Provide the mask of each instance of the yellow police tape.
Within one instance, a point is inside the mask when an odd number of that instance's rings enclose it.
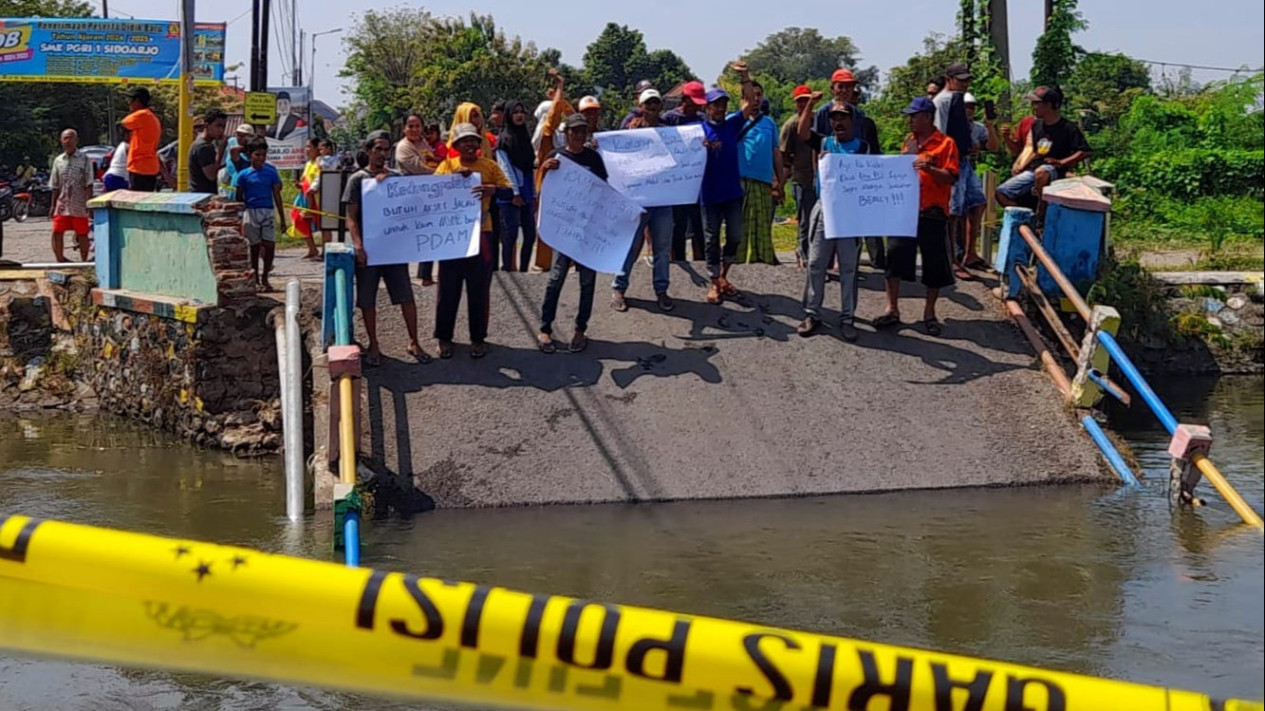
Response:
[[[638,710],[683,709],[845,709],[863,711],[1078,711],[1098,709],[1144,711],[1262,711],[1261,703],[1211,700],[1205,695],[716,619],[526,593],[293,558],[243,549],[15,516],[0,517],[0,648],[107,662],[273,680],[406,697],[530,709]]]

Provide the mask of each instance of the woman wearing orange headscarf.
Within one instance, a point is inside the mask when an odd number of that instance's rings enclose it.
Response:
[[[480,107],[472,102],[464,102],[457,107],[449,133],[448,147],[451,151],[455,151],[453,137],[459,124],[466,123],[474,125],[483,136],[483,142],[480,151],[480,157],[494,159],[493,151],[495,146],[492,142],[493,137],[486,131],[486,124]]]

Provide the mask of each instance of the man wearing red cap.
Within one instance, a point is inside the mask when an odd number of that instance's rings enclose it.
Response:
[[[691,204],[680,205],[673,208],[673,230],[671,256],[672,261],[686,261],[685,247],[687,234],[691,243],[692,260],[697,261],[704,260],[704,231],[701,207],[697,201]],[[705,97],[706,91],[704,85],[698,81],[690,81],[683,86],[681,104],[676,108],[661,114],[660,123],[666,126],[677,126],[702,123],[704,118],[701,109],[706,103]]]
[[[857,106],[858,100],[858,82],[853,72],[845,68],[841,68],[834,71],[831,77],[831,87],[834,101],[826,104],[818,110],[814,120],[813,132],[823,135],[831,135],[832,131],[829,119],[829,108],[836,103],[845,103],[851,106],[855,125],[860,126],[866,122],[866,114]]]
[[[798,133],[799,113],[811,99],[812,91],[807,85],[801,84],[794,89],[792,95],[796,108],[796,114],[788,118],[781,128],[779,148],[783,156],[783,165],[788,166],[793,183],[793,197],[796,203],[798,224],[797,263],[802,269],[807,263],[810,217],[818,196],[814,187],[815,176],[814,152],[808,143],[800,139]]]

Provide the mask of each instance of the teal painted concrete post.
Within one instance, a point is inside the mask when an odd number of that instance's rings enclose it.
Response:
[[[336,311],[335,274],[340,271],[344,273],[349,293],[353,293],[355,260],[354,249],[349,243],[330,243],[325,246],[325,276],[323,294],[322,329],[322,342],[327,347],[334,344],[336,325]]]
[[[1035,217],[1034,212],[1030,209],[1018,207],[1006,207],[1004,213],[998,250],[993,268],[1001,274],[1006,284],[1007,299],[1018,298],[1022,285],[1013,267],[1018,264],[1027,265],[1033,257],[1027,244],[1019,233],[1019,227],[1026,225],[1031,226]]]
[[[95,249],[95,272],[99,287],[105,289],[118,289],[120,284],[119,265],[119,239],[116,233],[117,225],[110,218],[111,210],[107,207],[93,208],[93,238]]]

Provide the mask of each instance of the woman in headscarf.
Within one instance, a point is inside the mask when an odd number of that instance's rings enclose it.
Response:
[[[479,153],[479,157],[493,158],[493,147],[485,130],[486,126],[482,111],[478,105],[472,102],[464,102],[457,107],[450,129],[449,138],[447,145],[451,153],[455,155],[455,150],[453,137],[459,124],[466,123],[473,124],[483,137],[482,146]]]
[[[497,162],[514,187],[511,193],[498,198],[498,207],[501,211],[500,270],[514,271],[514,249],[521,226],[523,239],[518,265],[519,270],[527,271],[536,237],[534,207],[535,195],[534,174],[536,157],[527,123],[527,110],[522,101],[505,101],[505,124],[499,137],[495,153]],[[494,270],[497,258],[494,245]]]

